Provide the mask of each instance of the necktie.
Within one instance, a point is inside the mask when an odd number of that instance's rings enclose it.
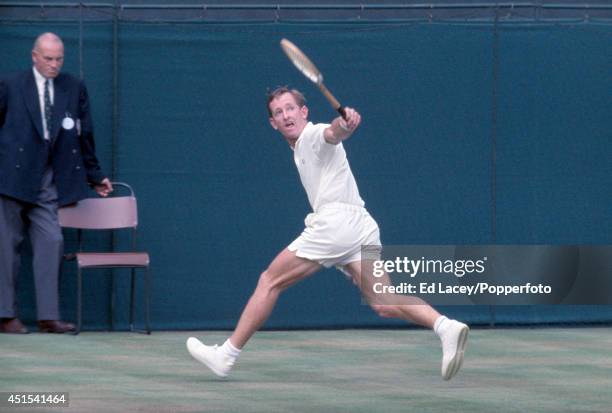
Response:
[[[45,118],[47,131],[50,139],[51,139],[51,134],[52,126],[51,122],[52,116],[52,107],[49,90],[49,79],[45,80],[44,93],[44,116]]]

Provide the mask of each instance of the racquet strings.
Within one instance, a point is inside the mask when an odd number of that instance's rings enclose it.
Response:
[[[297,68],[309,79],[313,82],[318,84],[322,82],[322,75],[320,72],[307,56],[302,53],[295,45],[286,39],[281,40],[281,46],[288,57]]]

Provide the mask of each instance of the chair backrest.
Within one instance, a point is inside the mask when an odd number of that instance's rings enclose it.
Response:
[[[118,182],[113,182],[113,187],[120,186],[127,187],[130,191],[130,196],[123,196],[103,198],[86,198],[73,205],[60,208],[58,212],[60,226],[65,228],[88,229],[109,229],[136,228],[138,224],[137,202],[132,190],[128,185]]]

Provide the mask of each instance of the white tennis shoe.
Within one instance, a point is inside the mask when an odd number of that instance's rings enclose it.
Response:
[[[205,365],[215,374],[220,377],[227,377],[235,361],[235,357],[233,357],[220,350],[217,345],[211,346],[205,345],[197,339],[191,336],[186,343],[187,349],[193,358]]]
[[[443,353],[442,365],[441,370],[441,374],[444,380],[449,380],[454,377],[461,367],[463,362],[464,354],[467,343],[469,328],[467,325],[455,320],[447,320],[448,325],[444,326],[444,330],[441,336]]]

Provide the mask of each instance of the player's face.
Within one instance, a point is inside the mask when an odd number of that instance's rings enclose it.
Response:
[[[308,110],[306,106],[300,107],[291,93],[285,93],[271,101],[269,105],[272,116],[269,120],[272,127],[280,132],[290,144],[294,144],[299,137],[307,122]]]
[[[42,40],[36,49],[32,51],[32,60],[37,71],[46,78],[55,78],[59,73],[63,65],[64,53],[64,48],[61,42],[46,40]]]

